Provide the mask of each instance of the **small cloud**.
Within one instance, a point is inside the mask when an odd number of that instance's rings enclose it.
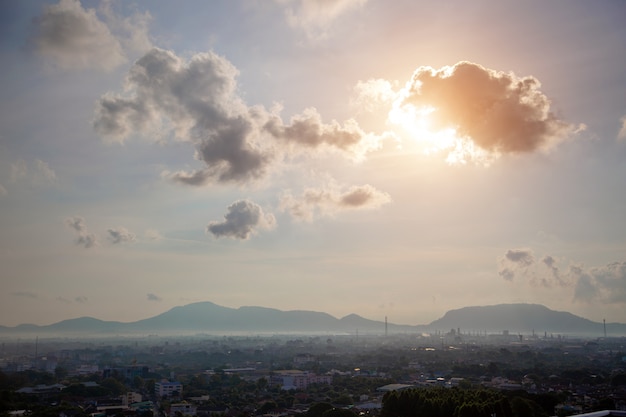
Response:
[[[378,106],[389,105],[396,99],[398,93],[390,81],[383,79],[371,79],[366,81],[359,81],[354,88],[357,97],[353,99],[352,104],[357,107],[366,111],[374,111]]]
[[[68,299],[63,297],[61,297],[60,296],[56,298],[56,300],[62,303],[66,304],[70,304],[72,302]]]
[[[57,178],[55,172],[49,167],[48,163],[42,161],[37,159],[35,162],[38,176],[40,176],[48,182],[52,183],[56,182]]]
[[[59,3],[45,7],[43,14],[34,21],[37,31],[33,41],[39,53],[60,68],[69,70],[90,68],[108,71],[113,69],[127,61],[121,44],[103,21],[99,19],[94,9],[84,9],[78,0],[60,0]]]
[[[158,302],[162,301],[162,298],[152,293],[148,293],[147,296],[147,300],[149,301],[153,301]]]
[[[15,162],[10,164],[10,182],[14,183],[22,179],[26,178],[28,174],[28,170],[26,162],[22,159]]]
[[[329,28],[333,22],[350,11],[359,8],[365,4],[368,0],[276,0],[277,3],[285,5],[285,16],[288,23],[291,27],[304,30],[307,35],[310,39],[318,39],[327,37]]]
[[[618,134],[618,139],[626,139],[626,116],[625,116],[620,119],[620,120],[622,124],[621,128]]]
[[[147,229],[144,233],[145,238],[148,240],[153,241],[157,241],[162,239],[163,237],[158,230],[152,229]]]
[[[38,298],[38,295],[32,292],[24,291],[19,291],[11,293],[13,294],[13,295],[18,297],[34,299]]]
[[[342,211],[360,209],[375,209],[391,201],[390,196],[386,193],[380,191],[368,184],[360,186],[354,186],[343,190],[334,184],[330,184],[323,188],[307,188],[300,197],[295,197],[287,192],[281,199],[280,207],[283,211],[287,211],[290,215],[297,219],[304,221],[311,221],[317,216],[330,216]]]
[[[276,222],[273,214],[265,214],[262,208],[256,203],[246,200],[240,200],[235,202],[228,207],[228,212],[224,216],[224,221],[221,222],[215,221],[209,223],[206,228],[207,233],[211,233],[215,238],[224,237],[229,237],[235,239],[246,240],[259,229],[269,229],[273,228]]]
[[[42,186],[56,183],[57,179],[56,173],[50,168],[49,164],[39,159],[35,160],[30,169],[28,164],[24,159],[20,159],[15,162],[10,164],[10,173],[9,182],[14,183],[27,182],[25,183],[35,186]]]
[[[88,301],[87,297],[83,296],[78,296],[74,298],[74,301],[78,303],[84,303]]]
[[[127,243],[132,243],[136,241],[136,235],[130,232],[124,227],[119,227],[114,229],[108,229],[108,237],[110,241],[114,244]]]
[[[65,222],[66,226],[73,230],[76,235],[76,244],[83,246],[86,248],[92,248],[98,245],[98,241],[96,235],[88,231],[84,218],[77,216],[66,218]]]

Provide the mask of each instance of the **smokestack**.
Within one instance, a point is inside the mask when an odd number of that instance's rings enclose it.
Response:
[[[604,333],[604,338],[608,337],[607,336],[606,325],[606,321],[607,320],[603,319]]]
[[[388,333],[388,325],[387,316],[385,316],[385,337],[387,337]]]

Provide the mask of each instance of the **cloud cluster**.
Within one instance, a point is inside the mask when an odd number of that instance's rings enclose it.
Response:
[[[76,244],[83,246],[86,248],[90,248],[94,247],[98,245],[98,240],[96,235],[88,231],[84,218],[76,216],[65,219],[66,226],[70,228],[75,232],[76,236]]]
[[[206,228],[206,232],[212,234],[215,238],[228,237],[235,239],[246,240],[260,229],[270,229],[274,227],[275,223],[275,219],[273,215],[269,213],[264,213],[263,209],[257,204],[248,200],[239,200],[230,205],[223,221],[213,221],[208,224]]]
[[[65,219],[65,225],[75,233],[76,237],[75,241],[77,245],[83,246],[86,248],[92,248],[99,245],[99,240],[98,235],[89,231],[83,217],[78,216],[74,216]],[[137,236],[124,227],[118,227],[116,228],[109,228],[107,231],[107,237],[109,242],[114,245],[126,243],[133,243],[137,240]]]
[[[110,71],[127,61],[127,52],[143,52],[151,46],[147,33],[150,15],[137,13],[128,17],[122,18],[114,14],[109,1],[102,2],[99,11],[103,18],[99,17],[96,9],[84,9],[79,0],[60,0],[58,4],[45,6],[42,15],[34,20],[36,32],[32,39],[37,51],[56,66],[64,70],[91,69]]]
[[[562,288],[566,287],[573,288],[573,297],[575,301],[590,302],[600,302],[614,304],[626,304],[626,262],[614,262],[604,266],[587,268],[581,265],[571,264],[565,268],[560,268],[557,259],[549,255],[544,256],[538,262],[530,249],[513,249],[508,251],[499,260],[499,267],[498,274],[507,281],[521,281],[533,286],[545,288]]]
[[[330,216],[342,211],[360,209],[372,209],[377,208],[391,201],[391,199],[389,195],[376,189],[370,185],[366,184],[361,186],[353,186],[344,191],[335,185],[331,185],[324,188],[309,188],[304,191],[301,196],[295,197],[289,193],[285,193],[281,199],[280,206],[282,210],[287,212],[296,219],[303,221],[312,221],[315,217],[322,216]]]
[[[522,279],[532,286],[538,286],[546,288],[571,286],[573,282],[567,273],[562,273],[559,268],[557,259],[549,255],[544,256],[538,262],[532,250],[528,249],[510,249],[499,260],[499,268],[498,273],[504,280],[511,281]]]
[[[600,302],[614,304],[626,304],[626,262],[614,262],[604,266],[585,269],[579,266],[570,267],[569,274],[576,282],[575,291],[575,299],[580,301],[593,302]]]
[[[344,14],[365,4],[368,0],[276,0],[277,2],[285,5],[285,15],[288,23],[291,27],[303,29],[308,36],[313,39],[327,37],[327,31],[332,22]]]
[[[540,90],[540,83],[536,78],[529,76],[520,78],[513,74],[486,68],[478,64],[464,61],[449,67],[444,67],[437,70],[430,67],[421,67],[417,69],[403,91],[399,106],[413,106],[418,109],[433,109],[430,117],[436,129],[454,128],[458,134],[468,139],[479,148],[487,152],[499,154],[531,152],[541,149],[547,149],[564,138],[573,131],[574,127],[558,118],[551,110],[551,103],[547,96]]]
[[[196,54],[187,63],[170,51],[153,48],[133,65],[127,77],[125,88],[128,94],[106,94],[97,103],[94,127],[97,132],[108,140],[122,142],[132,134],[153,135],[169,127],[177,139],[194,143],[196,147],[195,158],[204,162],[205,167],[191,172],[183,171],[166,174],[172,180],[190,185],[204,185],[210,183],[246,183],[263,177],[271,166],[290,152],[304,152],[316,149],[334,149],[348,153],[356,158],[378,147],[384,138],[363,132],[354,120],[348,120],[342,125],[335,121],[325,124],[316,109],[308,109],[301,114],[294,116],[289,124],[285,124],[279,115],[259,106],[248,106],[237,94],[237,69],[226,59],[212,52]]]

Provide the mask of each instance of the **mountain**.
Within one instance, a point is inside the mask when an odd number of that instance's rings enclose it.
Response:
[[[126,323],[111,321],[104,321],[89,317],[76,318],[44,326],[25,324],[14,327],[0,326],[0,335],[14,334],[90,336],[166,334],[212,334],[235,333],[257,334],[270,333],[359,333],[383,334],[387,331],[391,333],[414,333],[446,331],[459,328],[463,333],[472,332],[501,333],[507,329],[511,334],[536,332],[539,336],[543,333],[598,336],[603,335],[603,325],[568,313],[551,310],[544,306],[533,304],[507,304],[469,307],[448,311],[444,316],[428,325],[400,325],[371,320],[352,314],[338,319],[326,313],[300,310],[286,311],[263,307],[246,306],[238,308],[225,307],[209,302],[199,302],[173,308],[159,315],[138,321]],[[609,335],[626,335],[626,324],[611,323],[606,325]]]
[[[602,336],[604,332],[603,323],[594,322],[567,312],[555,311],[539,304],[502,304],[493,306],[467,307],[449,311],[441,318],[431,323],[428,327],[432,329],[455,329],[460,328],[462,332],[480,331],[501,332],[507,330],[512,333],[529,333],[534,331],[537,335],[558,333],[562,334],[591,335]],[[626,324],[610,323],[607,327],[607,333],[613,334],[626,334]]]

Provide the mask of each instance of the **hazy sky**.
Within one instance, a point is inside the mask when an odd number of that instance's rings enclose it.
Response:
[[[543,1],[283,0],[93,1],[63,0],[59,2],[5,0],[0,3],[0,279],[0,325],[43,324],[83,316],[128,322],[153,316],[175,306],[203,300],[234,308],[248,305],[321,311],[340,317],[351,313],[401,324],[426,324],[454,308],[505,303],[538,303],[596,320],[626,321],[626,1]]]

